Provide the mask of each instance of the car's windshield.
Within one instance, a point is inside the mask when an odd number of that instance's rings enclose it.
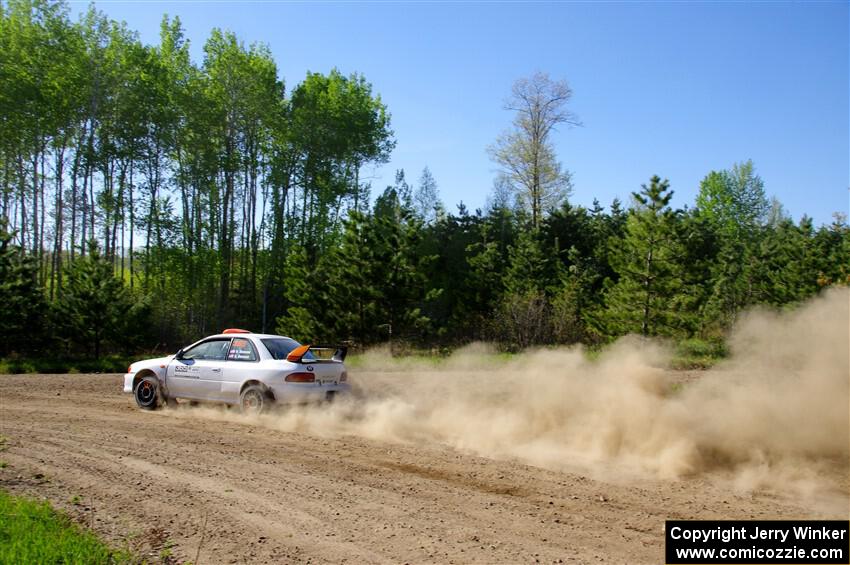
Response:
[[[277,360],[285,360],[288,354],[301,344],[292,339],[288,338],[269,338],[261,340],[273,358]],[[313,354],[309,352],[304,356],[304,360],[313,360],[314,358]]]

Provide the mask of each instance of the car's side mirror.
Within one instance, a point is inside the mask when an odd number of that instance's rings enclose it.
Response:
[[[179,360],[183,359],[183,355],[184,351],[181,347],[175,355],[175,359]]]

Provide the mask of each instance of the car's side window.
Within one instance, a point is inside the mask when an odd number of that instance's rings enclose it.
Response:
[[[257,361],[257,355],[252,343],[249,339],[241,338],[233,338],[231,346],[228,355],[228,360],[237,361]]]
[[[223,340],[214,342],[217,345],[211,348],[211,356],[207,359],[216,360],[226,360],[228,351],[230,344],[230,340]]]
[[[228,348],[230,344],[230,339],[219,339],[217,340],[209,340],[195,346],[185,351],[181,357],[185,360],[222,360],[226,359]]]

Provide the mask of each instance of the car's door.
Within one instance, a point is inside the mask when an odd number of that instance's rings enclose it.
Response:
[[[169,364],[166,374],[166,384],[169,395],[173,397],[190,398],[204,400],[216,400],[220,395],[220,383],[230,344],[230,338],[212,338],[196,345],[184,351],[180,359],[175,359]]]
[[[239,393],[242,383],[251,378],[257,378],[256,370],[259,359],[258,353],[251,339],[240,337],[233,338],[221,379],[221,400],[228,402],[235,403],[239,401]]]

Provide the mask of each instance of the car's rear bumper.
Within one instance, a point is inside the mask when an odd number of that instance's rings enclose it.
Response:
[[[329,393],[340,396],[345,396],[351,392],[351,387],[349,383],[340,383],[332,385],[318,385],[314,383],[282,383],[270,387],[276,402],[283,403],[292,403],[315,402],[321,401],[327,398]]]

